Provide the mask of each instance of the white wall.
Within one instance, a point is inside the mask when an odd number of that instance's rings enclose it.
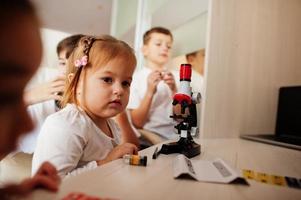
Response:
[[[278,90],[279,86],[294,85],[301,85],[301,5],[301,0],[226,0],[212,0],[209,12],[209,23],[210,23],[208,44],[206,53],[205,80],[207,86],[202,111],[202,119],[201,124],[202,132],[204,137],[236,137],[242,134],[274,133],[276,115]]]
[[[42,83],[48,80],[44,80],[47,78],[48,79],[54,77],[55,74],[57,74],[55,68],[58,67],[58,60],[56,50],[57,45],[61,40],[70,35],[69,33],[54,30],[50,29],[43,28],[40,30],[41,34],[43,46],[43,51],[42,62],[41,62],[39,70],[37,71],[35,75],[29,83],[28,88],[37,83]],[[46,73],[52,73],[50,74],[44,74]]]
[[[115,0],[116,2],[115,12],[116,16],[111,16],[115,18],[115,31],[114,36],[120,39],[124,40],[128,43],[133,47],[134,46],[134,42],[135,32],[134,33],[135,28],[136,18],[137,14],[138,2],[137,0],[129,0],[131,1],[125,0]]]
[[[202,49],[204,49],[206,45],[207,21],[207,12],[205,12],[194,18],[182,25],[172,30],[172,32],[174,37],[173,56],[177,56],[185,54]]]
[[[70,35],[70,33],[63,32],[55,30],[43,28],[42,27],[41,31],[43,46],[43,56],[41,66],[44,67],[57,67],[58,62],[56,50],[57,45],[61,40]]]

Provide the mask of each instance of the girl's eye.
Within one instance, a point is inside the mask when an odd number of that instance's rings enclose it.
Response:
[[[103,81],[107,83],[112,83],[113,82],[112,78],[108,77],[106,77],[102,78]]]
[[[60,63],[59,61],[59,66],[66,66],[66,62],[62,61]]]
[[[161,43],[157,43],[154,45],[158,46],[161,46]]]
[[[126,87],[130,87],[131,83],[132,82],[127,81],[123,81],[122,84],[122,85]]]

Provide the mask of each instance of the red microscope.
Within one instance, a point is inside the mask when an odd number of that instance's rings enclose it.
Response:
[[[201,146],[195,142],[192,137],[198,133],[197,120],[197,113],[196,104],[200,103],[201,95],[200,93],[192,93],[191,86],[190,87],[192,69],[190,64],[181,64],[180,73],[180,87],[178,93],[174,94],[173,101],[174,114],[170,117],[179,123],[174,127],[177,129],[177,133],[180,135],[180,139],[176,142],[165,144],[161,147],[160,153],[164,154],[179,153],[183,154],[189,158],[193,157],[201,153]]]

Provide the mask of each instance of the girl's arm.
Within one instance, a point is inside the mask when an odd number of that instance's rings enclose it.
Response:
[[[135,144],[139,149],[140,143],[139,145],[139,141],[135,133],[135,132],[132,127],[131,123],[128,118],[126,111],[125,109],[125,111],[119,114],[115,117],[115,119],[119,126],[121,130],[122,140],[123,143],[130,143]]]
[[[52,117],[47,118],[42,127],[38,138],[37,145],[33,158],[32,165],[32,175],[36,172],[38,168],[44,161],[48,161],[54,165],[57,169],[59,176],[63,178],[67,175],[73,174],[77,174],[81,172],[96,168],[98,164],[94,161],[90,162],[78,169],[78,164],[88,139],[85,136],[78,134],[80,128],[76,126],[69,124],[68,120],[63,120],[60,118],[56,118]]]

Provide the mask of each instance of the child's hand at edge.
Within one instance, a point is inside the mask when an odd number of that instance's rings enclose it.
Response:
[[[58,189],[59,185],[61,181],[60,177],[58,176],[56,168],[50,163],[48,162],[44,162],[41,166],[36,174],[31,178],[26,179],[23,181],[18,185],[14,185],[8,186],[5,190],[8,196],[14,196],[16,195],[21,196],[26,195],[33,191],[34,189],[39,188],[44,188],[51,191],[56,192]]]
[[[75,192],[71,193],[64,197],[62,200],[115,200],[117,199],[107,198],[103,198],[92,196],[79,192]]]

